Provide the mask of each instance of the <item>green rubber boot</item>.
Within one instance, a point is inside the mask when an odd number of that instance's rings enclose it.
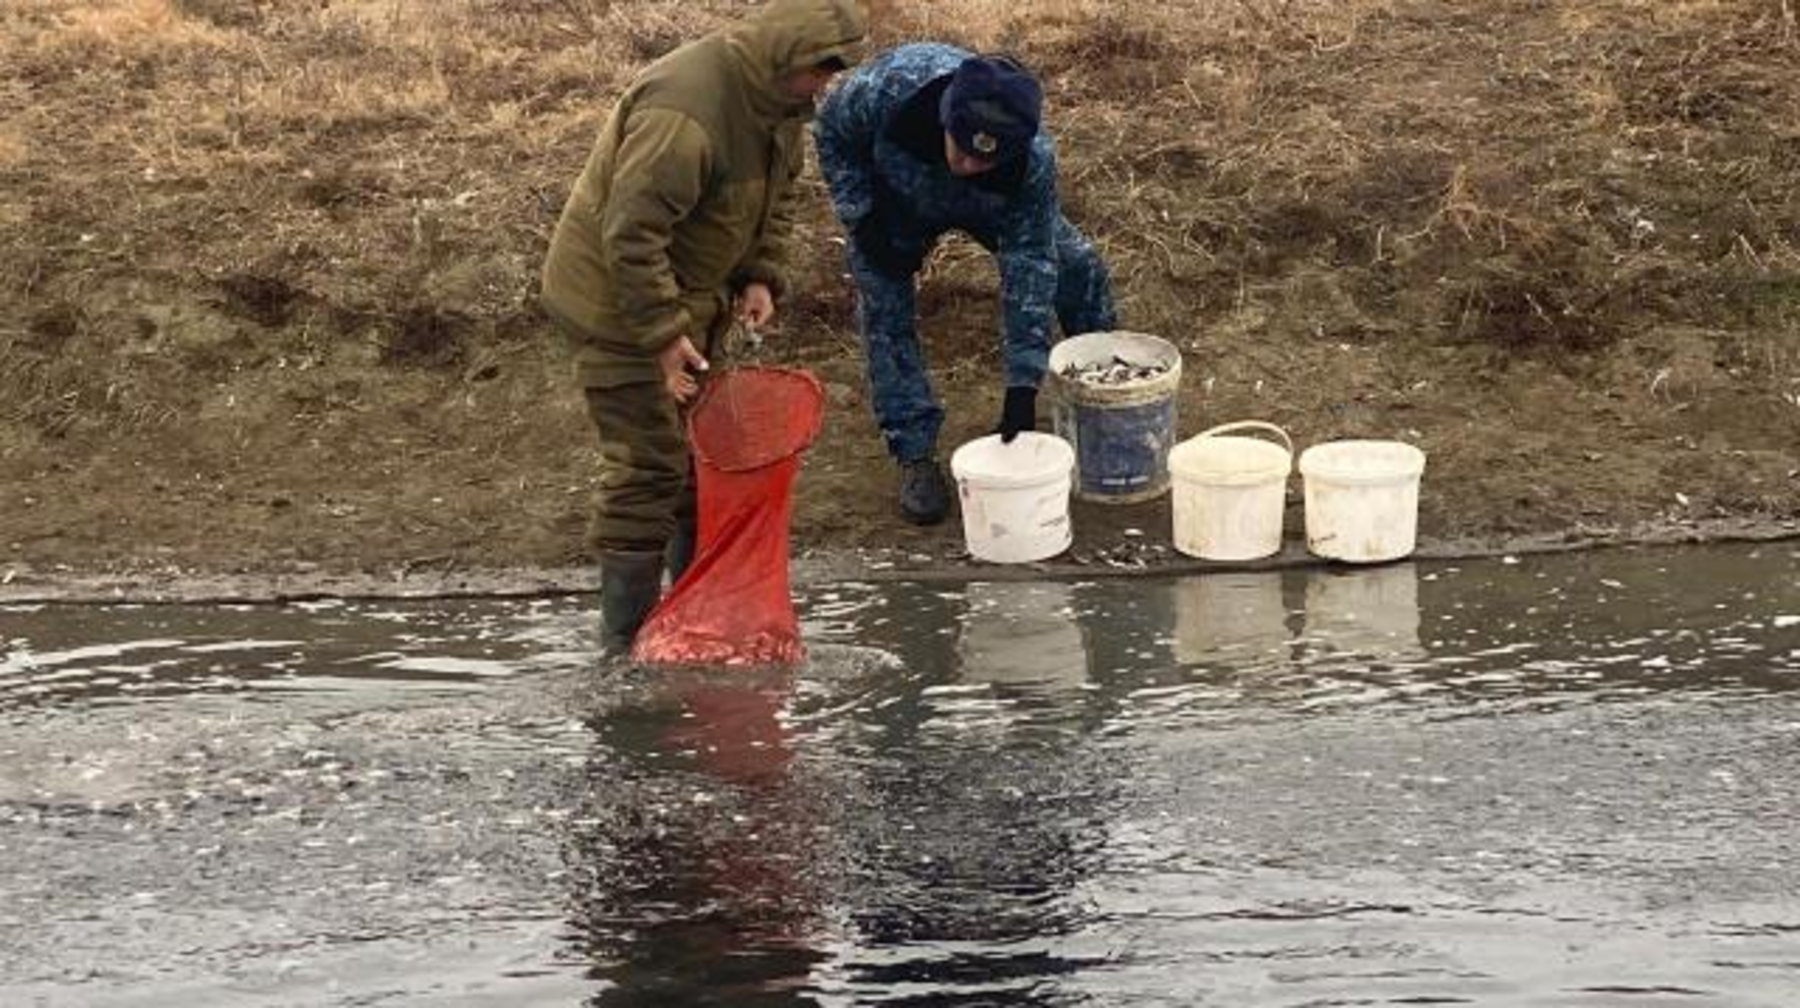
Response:
[[[665,553],[669,580],[672,585],[680,579],[694,558],[697,542],[696,528],[690,523],[680,523],[671,538]]]
[[[661,596],[664,561],[663,552],[608,552],[600,555],[601,575],[600,593],[601,629],[600,640],[603,657],[613,658],[629,656],[637,631]]]

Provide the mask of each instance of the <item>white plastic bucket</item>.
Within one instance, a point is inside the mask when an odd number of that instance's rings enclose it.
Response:
[[[951,457],[951,470],[957,482],[967,548],[974,557],[996,563],[1025,563],[1048,559],[1066,550],[1072,542],[1069,502],[1075,459],[1073,448],[1057,436],[1024,431],[1010,444],[1003,444],[998,435],[990,435],[962,445]]]
[[[1427,456],[1420,449],[1400,441],[1348,440],[1317,444],[1303,451],[1298,464],[1304,480],[1306,540],[1308,549],[1317,556],[1350,562],[1367,563],[1395,560],[1411,554],[1415,547],[1419,487]]]
[[[1173,487],[1173,535],[1175,548],[1186,555],[1213,560],[1236,561],[1259,559],[1280,551],[1287,482],[1293,466],[1292,442],[1282,428],[1262,421],[1246,421],[1216,426],[1174,447],[1168,461]],[[1250,430],[1269,432],[1281,437],[1282,445],[1256,438],[1225,435]]]

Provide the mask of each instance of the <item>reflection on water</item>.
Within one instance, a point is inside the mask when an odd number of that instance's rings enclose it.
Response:
[[[1071,587],[1063,583],[999,584],[982,582],[969,585],[965,595],[965,610],[960,619],[959,645],[956,657],[960,681],[1054,688],[1078,688],[1087,681],[1089,656]]]
[[[1170,581],[1176,612],[1174,661],[1182,666],[1229,665],[1251,666],[1324,660],[1329,656],[1373,662],[1395,662],[1426,657],[1420,641],[1419,576],[1414,564],[1402,563],[1366,569],[1328,569],[1303,573],[1235,572]]]
[[[1785,545],[1061,584],[827,585],[801,599],[813,664],[794,672],[664,672],[597,665],[582,603],[372,604],[256,609],[0,610],[0,852],[15,868],[0,884],[0,1003],[193,1004],[849,1005],[1789,1004],[1800,985],[1800,880],[1791,815],[1800,793],[1800,594]]]
[[[1309,645],[1331,653],[1382,662],[1395,662],[1426,657],[1420,642],[1419,580],[1414,564],[1406,563],[1366,570],[1321,572],[1305,580],[1305,633]]]
[[[741,971],[679,988],[688,999],[729,988],[721,1003],[1120,1004],[1535,1003],[1604,1004],[1632,996],[1733,996],[1733,1003],[1777,1005],[1800,971],[1780,945],[1797,916],[1784,807],[1794,788],[1793,621],[1764,617],[1753,635],[1713,608],[1661,625],[1655,607],[1614,609],[1585,592],[1661,594],[1666,573],[1657,563],[1615,562],[1602,577],[1568,562],[1469,569],[1401,564],[1376,569],[1063,585],[972,584],[965,592],[891,585],[831,588],[828,639],[881,644],[895,656],[894,673],[787,700],[789,770],[778,790],[740,796],[732,814],[702,814],[690,834],[733,820],[769,829],[749,808],[811,828],[783,862],[787,915],[731,912],[736,902],[707,887],[681,904],[728,915],[693,919],[700,935],[758,936],[762,952],[690,960],[690,981],[729,960]],[[1777,691],[1778,707],[1723,741],[1713,729],[1737,690]],[[1665,679],[1672,648],[1706,656],[1761,655],[1761,672],[1730,659],[1705,679]],[[1692,904],[1695,885],[1712,894],[1705,937],[1695,946],[1689,913],[1646,908]],[[1757,592],[1794,612],[1800,595],[1776,570]],[[664,931],[625,930],[609,942],[682,947]],[[1778,790],[1746,800],[1741,773]],[[1652,709],[1628,701],[1646,689],[1663,695]],[[716,766],[700,790],[728,789]],[[1745,571],[1731,563],[1732,591],[1744,591]],[[747,973],[743,955],[760,956],[765,973]]]
[[[792,694],[791,674],[736,671],[728,674],[674,673],[649,685],[636,705],[590,721],[598,747],[587,767],[589,799],[605,802],[579,816],[566,844],[565,863],[582,884],[571,890],[571,924],[601,990],[591,1001],[594,1005],[691,1004],[790,1004],[821,957],[807,942],[822,924],[824,895],[813,888],[808,866],[822,820],[790,779],[793,739],[780,718]]]
[[[1174,660],[1184,666],[1219,660],[1253,663],[1289,658],[1293,636],[1283,589],[1283,576],[1276,572],[1227,573],[1181,579],[1169,586],[1175,600]]]

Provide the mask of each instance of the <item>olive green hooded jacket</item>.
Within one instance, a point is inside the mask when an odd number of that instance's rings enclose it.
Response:
[[[752,18],[683,46],[652,64],[629,86],[606,123],[564,209],[550,245],[542,277],[542,305],[574,343],[577,381],[594,388],[658,378],[654,355],[684,334],[704,349],[706,335],[727,309],[732,290],[754,281],[765,282],[779,295],[786,283],[795,181],[804,164],[803,128],[813,106],[782,91],[781,78],[834,58],[855,64],[867,23],[856,0],[771,0]]]

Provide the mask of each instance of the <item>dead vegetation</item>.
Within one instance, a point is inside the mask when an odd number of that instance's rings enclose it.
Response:
[[[1622,412],[1626,438],[1663,439],[1683,420],[1654,376],[1676,359],[1709,423],[1796,431],[1794,340],[1800,321],[1800,44],[1791,0],[1606,0],[1585,4],[1412,0],[876,0],[879,44],[926,37],[1017,53],[1045,77],[1070,214],[1106,248],[1130,326],[1176,337],[1212,382],[1190,392],[1192,412],[1277,418],[1314,437],[1413,430],[1444,439],[1434,459],[1489,481],[1505,477],[1448,429],[1478,413],[1498,424],[1537,422],[1532,404],[1493,390],[1528,379]],[[745,8],[723,0],[16,0],[0,11],[0,464],[16,486],[76,459],[124,442],[166,457],[183,456],[193,417],[233,415],[238,464],[254,466],[316,436],[292,427],[287,391],[320,374],[365,387],[345,425],[378,423],[383,443],[430,444],[496,465],[539,466],[565,511],[587,478],[568,442],[582,433],[532,305],[538,263],[562,199],[611,98],[641,65]],[[992,269],[979,252],[952,242],[936,256],[922,305],[948,395],[985,413],[993,342]],[[788,310],[787,351],[846,386],[857,383],[835,232],[812,181],[802,289]],[[1598,487],[1610,519],[1656,514],[1663,470],[1645,455],[1643,471]],[[471,530],[502,519],[507,501],[475,494],[463,517]],[[847,417],[842,469],[848,475],[869,431]],[[1769,485],[1765,506],[1793,509],[1793,487]],[[441,477],[480,488],[484,479],[450,465]],[[1580,517],[1561,512],[1522,519],[1529,527]],[[512,519],[566,526],[562,511]],[[1709,385],[1699,359],[1730,380]]]

